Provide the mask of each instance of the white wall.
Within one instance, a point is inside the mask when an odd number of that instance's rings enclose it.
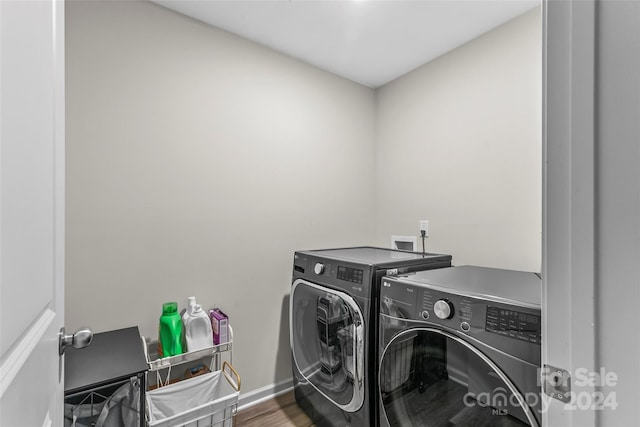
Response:
[[[390,83],[377,91],[377,179],[376,184],[377,200],[376,243],[388,246],[391,235],[418,235],[418,220],[430,220],[430,235],[426,243],[426,250],[453,254],[455,265],[472,264],[540,272],[541,250],[541,10],[537,8]]]
[[[540,22],[537,10],[491,32],[376,91],[360,86],[147,2],[67,2],[67,235],[66,324],[69,331],[85,323],[98,331],[139,324],[142,334],[155,337],[162,302],[176,300],[183,306],[191,294],[206,306],[219,305],[230,315],[236,335],[234,362],[242,375],[244,392],[291,378],[287,310],[293,250],[378,243],[388,248],[391,234],[416,234],[418,219],[430,219],[432,230],[427,249],[454,254],[454,262],[540,270],[540,67]]]
[[[234,362],[242,376],[245,392],[291,377],[285,299],[290,287],[293,250],[370,243],[374,232],[374,95],[373,91],[147,2],[67,2],[67,237],[66,324],[68,331],[86,323],[97,332],[137,324],[145,336],[156,336],[162,302],[174,300],[184,306],[187,297],[194,294],[205,307],[220,306],[230,315],[236,336]]]

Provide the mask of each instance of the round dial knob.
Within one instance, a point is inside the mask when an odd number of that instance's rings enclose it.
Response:
[[[434,305],[434,312],[438,318],[443,319],[450,319],[453,315],[454,310],[452,304],[446,300],[442,299],[437,301]]]
[[[320,275],[324,272],[324,264],[320,263],[316,263],[314,267],[314,270],[315,274]]]

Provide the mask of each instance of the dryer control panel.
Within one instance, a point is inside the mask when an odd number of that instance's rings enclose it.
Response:
[[[540,344],[541,319],[540,315],[528,313],[523,311],[503,308],[489,305],[486,310],[486,317],[485,330],[489,332],[519,340],[536,344]]]
[[[472,337],[492,347],[499,349],[536,364],[540,364],[541,324],[540,309],[518,306],[498,301],[493,301],[459,293],[448,292],[425,285],[417,285],[405,282],[402,278],[385,277],[382,281],[380,298],[382,315],[396,318],[405,322],[419,322],[425,326],[440,327],[452,332]]]

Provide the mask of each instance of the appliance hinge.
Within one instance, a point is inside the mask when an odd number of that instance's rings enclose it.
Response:
[[[541,377],[540,379],[544,389],[544,393],[564,403],[570,402],[571,382],[571,377],[569,372],[563,369],[547,365],[545,365],[541,371]]]

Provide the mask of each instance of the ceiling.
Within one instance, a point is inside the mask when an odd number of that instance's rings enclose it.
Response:
[[[325,70],[370,87],[375,88],[385,84],[452,49],[457,47],[539,5],[541,0],[265,0],[256,1],[234,0],[151,0],[156,3],[183,14],[253,41]]]

